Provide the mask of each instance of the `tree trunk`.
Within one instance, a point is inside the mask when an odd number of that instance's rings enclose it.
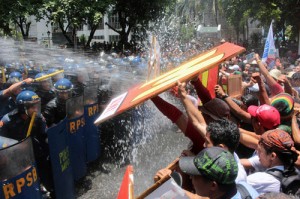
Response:
[[[217,0],[214,0],[214,6],[215,14],[215,18],[216,26],[218,26],[218,22],[219,24],[218,19],[218,5]]]
[[[62,33],[67,40],[69,44],[73,44],[73,42],[69,36],[68,36],[66,31],[64,27],[64,24],[63,23],[59,21],[58,23],[60,28],[62,32]]]
[[[92,40],[96,30],[97,30],[98,25],[90,25],[91,27],[91,29],[89,37],[85,45],[85,48],[89,48],[90,46],[90,44]]]

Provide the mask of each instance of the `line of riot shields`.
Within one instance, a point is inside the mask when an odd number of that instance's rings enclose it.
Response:
[[[47,129],[48,142],[53,176],[55,194],[56,198],[67,198],[65,199],[75,198],[75,182],[79,181],[87,175],[88,163],[97,160],[101,155],[108,156],[113,159],[121,153],[128,153],[122,156],[128,157],[135,138],[136,140],[139,135],[135,132],[143,130],[141,124],[135,127],[132,123],[141,123],[143,120],[143,109],[137,108],[128,111],[121,115],[106,122],[98,127],[93,124],[100,113],[100,105],[108,101],[104,99],[111,97],[110,90],[99,88],[98,84],[96,84],[85,87],[83,95],[78,95],[67,100],[66,107],[67,117],[56,125]],[[0,198],[10,199],[11,198],[26,198],[35,199],[42,198],[39,179],[32,147],[31,137],[19,142],[8,139],[2,139],[0,154],[0,176],[2,187],[0,194]],[[103,154],[101,150],[104,148],[108,149],[112,147],[113,154]],[[103,141],[100,139],[100,131],[105,131],[103,134]]]
[[[84,85],[83,93],[80,88],[75,91],[76,95],[67,101],[66,106],[67,117],[59,123],[47,129],[50,157],[54,183],[55,197],[59,199],[64,198],[68,199],[75,198],[75,183],[81,180],[87,175],[88,163],[92,162],[103,157],[110,160],[122,159],[124,163],[128,162],[133,145],[143,138],[144,128],[144,115],[147,111],[143,105],[127,111],[120,115],[105,122],[99,126],[95,126],[94,122],[100,113],[114,96],[126,90],[137,82],[144,80],[145,64],[148,61],[137,59],[128,60],[108,56],[104,56],[96,62],[91,63],[87,63],[80,67],[76,65],[76,60],[68,63],[68,60],[60,61],[56,69],[65,69],[64,76],[75,71],[76,75],[80,77]],[[39,174],[33,152],[31,137],[29,137],[19,142],[5,138],[0,139],[0,181],[2,185],[2,189],[0,192],[0,198],[10,199],[11,198],[27,198],[33,199],[42,198]],[[33,71],[28,71],[28,77],[33,77],[36,73],[30,76]],[[11,69],[18,70],[17,64]],[[9,67],[6,67],[7,74],[9,74]],[[74,77],[70,74],[69,78]]]

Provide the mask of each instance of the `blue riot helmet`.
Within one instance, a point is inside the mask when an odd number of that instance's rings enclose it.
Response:
[[[20,80],[18,81],[22,81],[22,74],[20,72],[16,71],[12,72],[9,74],[9,79],[15,79],[13,78]]]
[[[16,68],[14,64],[7,64],[5,65],[6,71],[6,73],[9,74],[12,72],[16,71]]]
[[[50,91],[52,88],[52,81],[51,77],[45,79],[41,81],[38,81],[37,83],[38,89],[40,89],[44,91]],[[35,79],[48,75],[46,73],[42,72],[40,73],[39,73],[35,75]]]
[[[47,74],[50,74],[55,72],[59,70],[58,69],[52,68],[50,68],[47,72]]]
[[[65,78],[61,78],[63,79],[59,79],[54,85],[54,90],[55,90],[58,101],[58,102],[65,103],[68,98],[72,97],[72,93],[73,85],[70,80],[69,80]]]
[[[33,112],[36,112],[38,116],[39,115],[40,115],[41,106],[40,105],[40,98],[35,92],[27,90],[25,90],[18,94],[17,98],[16,99],[16,103],[20,112],[24,112],[30,117],[32,116]]]
[[[60,73],[54,76],[52,76],[52,82],[55,82],[62,78],[64,78],[64,74],[62,73]],[[47,72],[47,74],[49,74],[59,71],[59,69],[55,68],[50,68]]]

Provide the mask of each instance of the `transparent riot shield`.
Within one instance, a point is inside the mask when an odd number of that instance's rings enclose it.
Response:
[[[67,130],[69,146],[71,165],[72,166],[74,179],[77,180],[85,176],[87,168],[86,163],[86,149],[85,145],[86,141],[84,136],[84,132],[85,120],[84,115],[83,96],[79,96],[68,99],[66,104],[67,116]]]
[[[2,188],[0,192],[0,198],[29,199],[41,199],[42,197],[40,189],[40,184],[36,167],[33,150],[31,136],[22,141],[10,146],[0,149],[0,179]]]
[[[47,130],[49,148],[51,161],[53,177],[55,191],[56,199],[64,199],[75,198],[75,191],[74,184],[73,171],[70,162],[70,154],[67,130],[66,126],[67,122],[67,118],[66,118],[56,125],[48,129]]]
[[[95,86],[89,86],[85,88],[84,93],[84,120],[85,118],[84,134],[86,141],[86,143],[87,161],[90,162],[97,159],[100,155],[100,130],[99,132],[97,126],[95,126],[94,122],[99,115],[99,109],[97,95],[97,91],[98,85],[93,85]]]
[[[1,136],[0,137],[0,149],[11,146],[12,145],[17,143],[19,141],[12,139]]]

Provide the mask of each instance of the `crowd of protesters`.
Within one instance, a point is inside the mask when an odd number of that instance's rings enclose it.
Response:
[[[281,197],[289,198],[298,197],[300,192],[299,185],[300,153],[300,137],[299,130],[300,118],[299,114],[300,100],[299,90],[300,84],[300,58],[288,50],[287,57],[268,59],[263,61],[257,53],[250,50],[250,52],[232,58],[219,65],[219,76],[218,83],[215,87],[216,98],[213,98],[197,77],[187,82],[178,82],[176,90],[185,110],[183,110],[164,100],[162,96],[151,98],[156,107],[178,127],[191,142],[190,147],[182,152],[181,157],[175,171],[179,172],[182,176],[183,187],[188,197],[193,198],[205,197],[214,198],[246,198],[241,187],[247,190],[249,198],[264,198],[273,197],[272,193],[281,193]],[[228,96],[226,88],[228,80],[232,76],[241,76],[242,92],[235,96]],[[156,181],[171,173],[170,169],[162,169],[154,176]],[[285,185],[286,181],[282,178],[292,179],[287,189]],[[191,86],[197,95],[191,96]],[[279,173],[280,178],[274,173]],[[189,89],[185,88],[189,84]]]

